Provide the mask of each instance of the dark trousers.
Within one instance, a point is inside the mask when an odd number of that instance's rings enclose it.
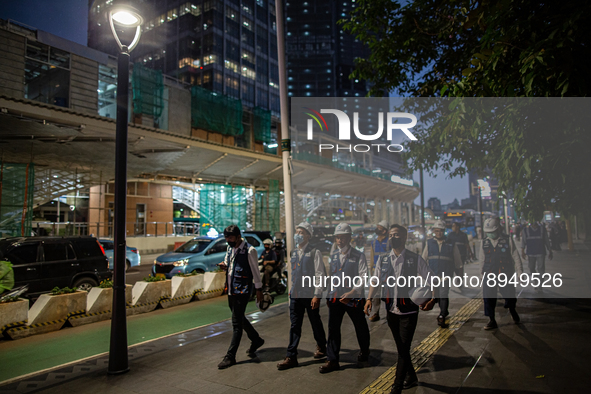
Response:
[[[328,302],[329,314],[327,350],[327,360],[338,362],[341,345],[341,326],[344,315],[348,314],[354,325],[359,346],[361,351],[365,352],[369,352],[370,342],[370,334],[368,324],[363,311],[363,306],[366,300],[362,300],[357,307],[350,307],[338,301],[333,303]]]
[[[242,336],[242,331],[244,330],[251,341],[257,341],[260,337],[258,333],[247,319],[245,316],[245,311],[250,298],[250,294],[244,294],[242,295],[229,295],[228,298],[229,306],[232,312],[232,320],[233,334],[230,346],[227,352],[227,355],[235,358]]]
[[[287,351],[287,357],[293,357],[298,355],[297,349],[301,338],[302,325],[304,320],[304,314],[307,313],[312,329],[314,338],[318,346],[322,349],[326,349],[326,335],[320,315],[320,309],[312,309],[311,304],[311,298],[294,298],[290,300],[290,318],[291,322],[290,335],[290,342]]]
[[[440,311],[440,316],[447,317],[449,314],[449,297],[448,299],[450,289],[446,280],[446,285],[435,288],[435,296],[438,300]]]
[[[484,312],[485,316],[488,316],[491,320],[495,320],[495,309],[497,301],[497,291],[501,292],[501,295],[505,300],[504,308],[514,309],[516,305],[515,287],[508,284],[504,287],[500,286],[489,287],[485,279],[483,286],[483,294]]]
[[[416,375],[412,364],[410,350],[418,319],[418,313],[416,313],[405,315],[397,315],[388,311],[387,316],[388,325],[393,335],[396,344],[398,355],[394,385],[398,386],[402,386],[406,376],[412,377]]]

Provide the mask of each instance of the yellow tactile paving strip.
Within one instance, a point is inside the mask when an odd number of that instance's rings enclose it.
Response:
[[[482,298],[475,298],[470,301],[448,320],[449,328],[439,328],[434,331],[415,348],[411,352],[411,358],[416,371],[418,371],[447,341],[476,311],[480,309],[482,302]],[[360,394],[380,394],[389,392],[394,382],[396,371],[396,364],[394,366],[381,375],[381,376],[360,392]]]

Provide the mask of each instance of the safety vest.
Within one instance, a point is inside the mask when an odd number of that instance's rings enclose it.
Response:
[[[315,265],[314,260],[316,252],[316,248],[311,248],[309,243],[304,249],[301,260],[296,249],[291,254],[291,259],[290,259],[292,270],[292,288],[290,294],[291,298],[314,298],[314,287]],[[304,276],[311,279],[306,279],[304,284]]]
[[[359,264],[362,254],[363,253],[350,246],[349,256],[341,266],[340,259],[340,250],[337,246],[330,258],[329,268],[330,270],[330,276],[336,276],[341,278],[340,286],[333,288],[327,295],[329,302],[334,303],[339,302],[340,297],[353,289],[353,281],[355,277],[359,275]],[[354,307],[360,305],[362,298],[354,298],[346,305]],[[349,277],[351,282],[350,284],[348,280],[342,280],[343,277]],[[344,286],[347,285],[351,284],[351,286]],[[329,277],[329,283],[331,283]]]
[[[541,255],[545,254],[545,249],[543,239],[543,231],[542,226],[538,226],[538,230],[533,230],[530,226],[524,229],[526,236],[526,249],[527,255]]]
[[[419,307],[410,300],[408,292],[412,289],[409,285],[409,277],[417,277],[418,265],[418,255],[406,249],[405,251],[404,260],[401,270],[400,276],[406,278],[406,287],[399,286],[396,290],[394,286],[388,286],[388,277],[397,278],[392,261],[392,255],[390,254],[383,256],[379,273],[380,283],[384,285],[382,288],[382,299],[386,304],[386,310],[390,311],[396,295],[396,306],[401,313],[406,313],[418,311]],[[390,279],[391,284],[395,283]],[[414,284],[411,280],[410,284]]]
[[[453,245],[446,240],[442,243],[440,252],[438,242],[434,239],[430,239],[427,241],[428,249],[428,263],[430,268],[436,275],[440,275],[443,273],[450,275],[454,273]]]
[[[236,251],[236,253],[233,258],[232,255],[233,247],[228,247],[227,256],[227,261],[229,262],[234,258],[233,265],[232,274],[230,278],[231,282],[228,285],[228,293],[233,295],[248,294],[252,292],[254,287],[253,280],[253,275],[248,258],[248,252],[250,245],[244,240],[244,245]]]
[[[378,263],[379,258],[386,255],[390,253],[390,251],[388,248],[388,239],[387,237],[380,241],[376,238],[372,243],[372,247],[374,254],[374,262],[373,260],[374,265]]]
[[[465,261],[467,256],[468,239],[466,234],[460,231],[457,235],[453,230],[447,237],[447,241],[451,243],[453,247],[457,245],[463,262]]]
[[[490,239],[486,238],[483,241],[484,260],[483,271],[487,273],[503,273],[512,275],[515,271],[509,241],[509,239],[503,236],[499,236],[497,246],[495,247]]]

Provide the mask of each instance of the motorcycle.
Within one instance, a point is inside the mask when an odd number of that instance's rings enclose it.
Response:
[[[275,270],[270,277],[268,287],[264,290],[270,293],[275,292],[277,296],[285,293],[287,289],[287,273],[285,270],[285,265],[283,264]],[[261,278],[263,277],[265,269],[264,270],[263,259],[258,259],[259,269],[261,273]],[[252,299],[257,295],[253,291]]]

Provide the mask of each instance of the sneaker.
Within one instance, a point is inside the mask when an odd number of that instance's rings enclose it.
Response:
[[[490,330],[497,329],[498,327],[496,320],[490,320],[487,324],[483,329],[486,330]]]
[[[380,318],[379,313],[374,313],[369,319],[370,322],[375,322],[380,320]]]
[[[255,357],[256,357],[256,351],[265,343],[264,339],[260,338],[256,341],[253,341],[251,344],[250,348],[246,352],[248,356],[252,358]]]
[[[509,310],[513,320],[515,324],[518,324],[520,322],[520,318],[518,314],[514,308]]]
[[[439,326],[443,328],[447,328],[448,326],[445,322],[445,317],[441,315],[437,317],[437,321],[438,325]]]
[[[236,360],[233,357],[226,355],[223,359],[218,365],[218,369],[225,369],[231,366],[236,364]]]

